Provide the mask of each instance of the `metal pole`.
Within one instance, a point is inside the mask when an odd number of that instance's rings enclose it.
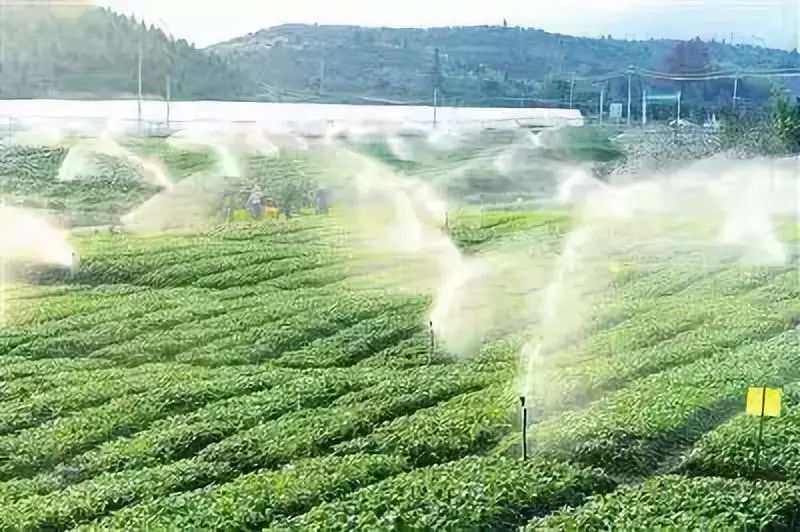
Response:
[[[647,123],[647,94],[646,89],[642,88],[642,124],[644,127]]]
[[[679,127],[681,118],[681,105],[682,91],[679,91],[677,105],[677,114],[676,127]]]
[[[569,108],[572,109],[573,107],[574,85],[575,85],[575,73],[573,72],[571,76],[570,92],[569,101]]]
[[[321,95],[323,91],[324,84],[325,70],[325,60],[321,58],[320,67],[320,72],[319,91],[319,95]]]
[[[5,28],[6,0],[0,0],[0,89],[4,89],[6,86],[5,81],[6,77],[5,60],[5,36],[4,38]],[[0,90],[1,93],[5,91]]]
[[[522,413],[522,457],[523,461],[527,459],[528,452],[527,445],[527,413],[526,400],[525,396],[520,396],[520,401]]]
[[[762,387],[762,397],[761,414],[760,418],[757,444],[755,461],[756,465],[755,466],[756,471],[760,468],[760,455],[762,443],[764,420],[766,391],[766,387]]]
[[[166,126],[169,130],[170,124],[170,112],[171,90],[171,79],[169,74],[167,74],[166,79]]]
[[[628,74],[628,90],[627,113],[627,127],[631,127],[632,124],[631,119],[632,93],[631,82],[632,84],[631,74]]]
[[[141,42],[142,37],[141,36],[138,48],[138,90],[137,97],[138,123],[139,131],[141,134],[142,124],[142,59],[143,51],[142,40]]]
[[[601,125],[603,122],[603,117],[605,90],[605,83],[601,86],[600,102],[599,117],[599,121]]]
[[[431,365],[435,349],[435,335],[432,321],[429,321],[430,339],[430,347],[428,357],[428,364]]]
[[[734,78],[734,82],[733,101],[733,107],[735,110],[736,106],[738,91],[738,78]]]
[[[437,124],[437,117],[438,95],[438,88],[434,88],[433,97],[433,122],[434,128]]]

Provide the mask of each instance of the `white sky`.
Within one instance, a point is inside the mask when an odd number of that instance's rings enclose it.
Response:
[[[96,4],[109,7],[122,13],[133,14],[199,46],[205,46],[270,26],[291,22],[403,27],[423,27],[488,24],[500,25],[505,17],[510,25],[535,27],[549,31],[577,35],[596,36],[609,33],[619,38],[643,38],[658,37],[689,38],[698,35],[704,38],[730,39],[732,33],[734,41],[790,49],[798,46],[799,0],[405,0],[401,1],[377,0],[95,0]]]

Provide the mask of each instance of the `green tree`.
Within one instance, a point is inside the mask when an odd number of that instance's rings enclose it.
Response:
[[[775,98],[772,113],[772,126],[777,136],[785,145],[787,149],[793,152],[800,151],[800,105],[798,102],[792,103],[786,96],[779,96]]]

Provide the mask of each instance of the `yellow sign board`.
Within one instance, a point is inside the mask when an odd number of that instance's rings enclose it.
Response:
[[[758,416],[775,417],[780,416],[781,410],[781,400],[782,392],[780,388],[749,387],[748,392],[746,406],[746,414],[753,416]]]

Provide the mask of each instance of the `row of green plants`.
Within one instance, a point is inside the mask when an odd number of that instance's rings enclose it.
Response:
[[[54,466],[105,441],[130,435],[144,429],[155,421],[182,411],[192,411],[205,404],[245,393],[252,392],[284,382],[294,375],[295,371],[279,368],[249,366],[221,369],[208,379],[182,379],[178,376],[165,375],[160,386],[145,393],[136,393],[115,398],[99,406],[91,407],[67,416],[57,418],[45,424],[0,437],[0,453],[5,458],[0,465],[0,479],[8,479],[20,476],[31,476],[45,468]]]
[[[94,356],[116,358],[122,361],[125,354],[140,355],[145,354],[134,350],[157,343],[165,354],[171,347],[166,345],[171,336],[182,341],[187,348],[206,338],[213,339],[224,334],[225,330],[235,331],[236,325],[243,328],[254,327],[289,316],[306,308],[315,300],[301,295],[280,299],[271,294],[265,294],[246,302],[244,308],[237,308],[234,304],[230,310],[221,304],[197,301],[190,299],[177,309],[169,293],[163,294],[157,292],[149,294],[155,312],[140,310],[136,303],[123,302],[119,305],[129,307],[133,320],[103,321],[98,325],[61,334],[37,337],[12,349],[8,354],[33,358]],[[170,312],[169,303],[175,311]]]
[[[127,438],[107,442],[69,461],[69,466],[81,471],[82,476],[87,478],[106,472],[135,469],[168,463],[173,460],[190,457],[208,446],[240,432],[290,413],[310,408],[325,407],[339,397],[356,392],[382,380],[394,381],[397,377],[393,373],[382,371],[333,370],[305,371],[288,381],[268,389],[240,395],[212,403],[187,413],[179,413],[158,421],[146,429]]]
[[[516,530],[532,517],[546,514],[563,506],[580,504],[591,494],[610,491],[615,484],[598,470],[586,469],[558,462],[533,460],[525,461],[494,457],[469,457],[460,460],[403,473],[364,488],[341,500],[320,504],[301,516],[276,522],[269,530],[436,530],[447,531],[476,530]]]
[[[764,420],[762,439],[759,443],[760,418],[742,413],[702,437],[693,447],[680,468],[681,472],[691,475],[716,476],[734,478],[742,477],[772,480],[786,480],[794,482],[800,477],[800,432],[798,428],[798,390],[795,382],[783,389],[781,416]]]
[[[484,369],[463,365],[454,367],[436,366],[403,371],[356,368],[348,370],[319,370],[312,373],[304,372],[271,388],[219,400],[185,413],[176,412],[125,438],[110,440],[64,462],[57,469],[47,469],[31,479],[16,479],[0,484],[0,500],[7,504],[31,494],[45,494],[61,488],[67,483],[80,482],[106,473],[165,465],[172,461],[191,457],[201,452],[219,454],[215,447],[229,448],[244,437],[240,433],[250,431],[251,436],[246,438],[257,449],[259,442],[251,433],[261,434],[265,444],[280,452],[280,438],[276,441],[274,431],[285,426],[286,437],[293,442],[292,429],[301,432],[295,452],[317,452],[309,449],[313,439],[331,437],[328,433],[320,433],[321,421],[329,420],[329,432],[347,430],[347,419],[359,419],[360,430],[369,430],[371,419],[376,422],[420,408],[429,407],[449,398],[478,389],[502,377]],[[70,471],[71,475],[66,480],[62,471]],[[310,439],[308,445],[302,441],[304,436]],[[314,409],[310,415],[304,411],[310,408]]]
[[[375,425],[421,408],[429,407],[475,385],[475,378],[466,376],[448,386],[439,386],[432,393],[419,386],[408,394],[372,396],[368,401],[350,404],[348,400],[337,406],[299,410],[240,432],[200,450],[194,457],[149,467],[99,474],[81,482],[82,471],[79,462],[61,470],[59,475],[40,476],[34,479],[13,481],[0,485],[0,499],[8,506],[0,514],[25,518],[30,525],[63,527],[101,516],[117,508],[141,501],[155,500],[174,492],[198,489],[213,483],[238,482],[243,474],[264,470],[262,476],[274,474],[270,470],[297,463],[298,459],[318,457],[329,453],[335,443],[370,432]],[[79,482],[64,489],[70,482],[67,472]],[[58,508],[58,517],[52,517],[51,507]],[[49,505],[42,502],[59,499],[57,504]],[[235,512],[242,512],[242,508],[231,508]],[[416,378],[424,378],[421,372]]]
[[[67,373],[65,380],[69,382],[51,382],[52,386],[48,388],[38,384],[31,392],[13,399],[5,398],[0,404],[0,436],[26,428],[35,426],[56,418],[69,415],[76,411],[100,405],[118,397],[149,392],[162,385],[164,381],[177,374],[187,380],[196,380],[209,377],[213,372],[206,368],[189,366],[185,367],[177,367],[171,364],[151,364],[127,371],[119,368],[90,373],[81,371]],[[59,377],[65,378],[62,374],[55,374]]]
[[[353,491],[404,471],[407,466],[401,458],[382,455],[345,455],[299,460],[278,470],[266,470],[243,475],[228,483],[187,492],[173,494],[126,508],[96,522],[79,528],[82,530],[191,529],[213,530],[255,529],[269,525],[278,519],[299,514],[323,502],[340,498]]]
[[[424,466],[445,462],[468,455],[481,453],[490,449],[512,430],[514,399],[508,389],[507,380],[499,384],[467,395],[462,395],[435,407],[421,410],[399,418],[379,427],[366,436],[349,441],[337,446],[336,452],[354,452],[385,453],[402,456],[415,466]]]
[[[548,530],[737,530],[795,530],[800,524],[800,514],[797,509],[800,502],[800,488],[794,484],[782,482],[750,481],[742,479],[696,478],[671,475],[646,480],[642,485],[623,488],[606,495],[593,497],[590,503],[573,510],[568,509],[531,522],[525,530],[531,531]]]
[[[38,389],[41,383],[44,388],[55,386],[52,376],[77,371],[93,371],[107,369],[113,369],[113,364],[108,360],[88,359],[61,358],[33,360],[26,358],[3,355],[3,364],[0,368],[0,397],[12,396],[16,395],[14,390],[20,388],[22,394],[31,393]]]
[[[698,311],[679,307],[675,310],[684,309],[685,323],[676,325],[669,322],[669,316],[665,316],[664,321],[653,325],[652,329],[646,326],[633,329],[645,337],[651,332],[653,344],[641,347],[627,348],[617,339],[605,349],[593,349],[586,358],[567,368],[555,368],[550,371],[552,382],[558,382],[565,396],[584,394],[591,397],[616,389],[628,383],[673,367],[685,364],[744,345],[766,339],[792,328],[793,318],[800,309],[790,304],[775,304],[738,297],[697,303]],[[694,320],[696,315],[700,318],[694,327],[687,325]],[[659,336],[659,331],[669,331],[669,335]]]
[[[192,364],[217,365],[244,364],[274,359],[286,352],[300,349],[319,338],[332,336],[378,314],[406,309],[420,309],[420,303],[412,296],[371,295],[345,294],[340,298],[327,300],[322,304],[312,304],[300,297],[297,304],[303,310],[273,322],[265,321],[258,326],[238,326],[236,322],[228,324],[227,333],[221,334],[213,342],[195,343],[195,347],[175,356],[175,360]],[[279,295],[275,300],[280,301]]]

